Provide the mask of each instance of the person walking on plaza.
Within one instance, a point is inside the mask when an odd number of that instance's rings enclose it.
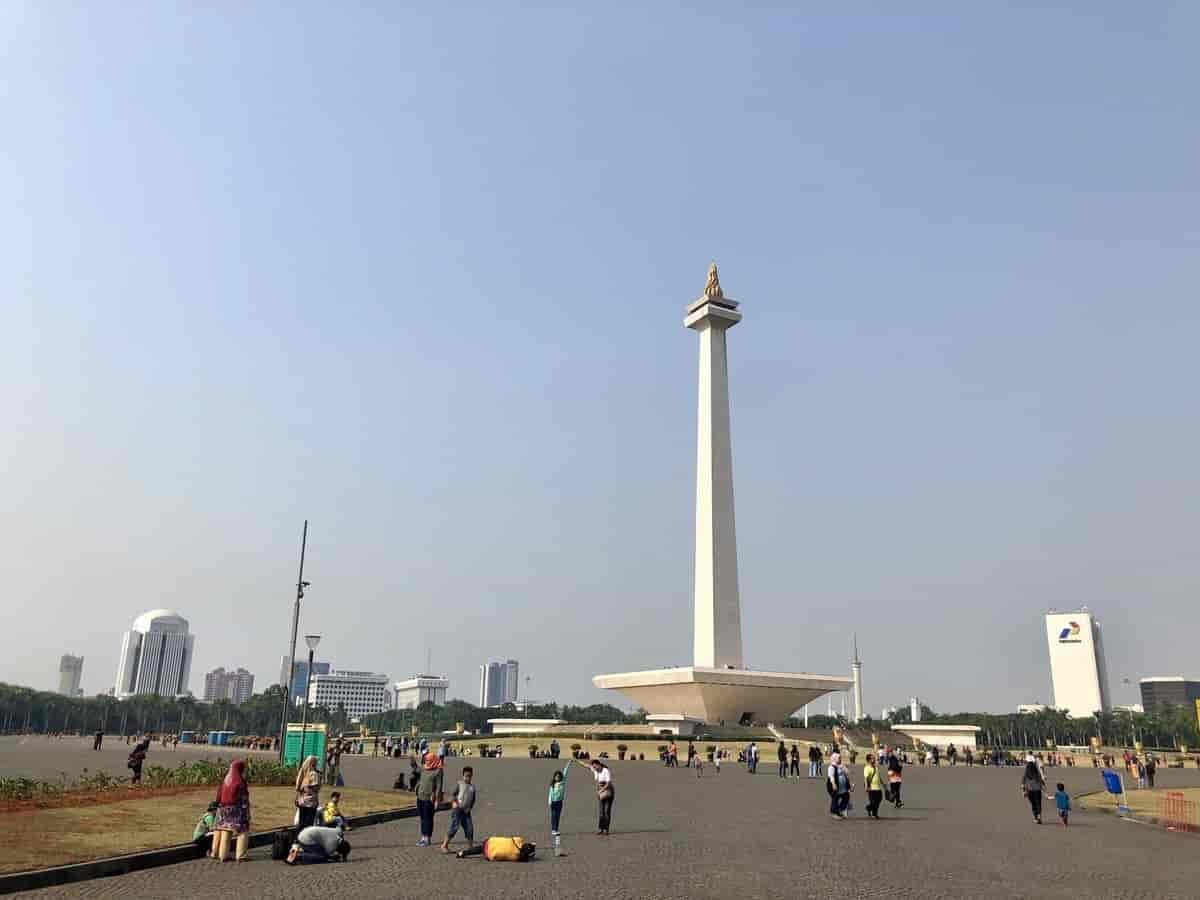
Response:
[[[867,795],[866,813],[869,817],[879,819],[878,813],[883,797],[883,784],[878,763],[874,754],[867,754],[863,772],[864,784]]]
[[[217,794],[218,809],[215,824],[216,837],[214,857],[222,862],[227,861],[231,841],[236,838],[235,861],[245,861],[248,845],[250,822],[250,799],[248,786],[244,778],[245,760],[233,760]]]
[[[778,777],[785,780],[787,776],[787,766],[788,756],[786,746],[782,740],[778,742],[777,750],[778,770]]]
[[[336,785],[341,771],[341,763],[342,755],[349,748],[339,739],[335,739],[331,746],[326,751],[324,778],[325,784]]]
[[[800,756],[797,743],[793,743],[790,752],[790,776],[800,777]]]
[[[1055,801],[1060,821],[1063,826],[1069,826],[1070,798],[1066,791],[1063,782],[1056,785]]]
[[[556,855],[560,850],[560,827],[561,817],[565,796],[566,780],[571,765],[568,761],[561,770],[556,770],[550,783],[548,794],[548,802],[551,832],[554,842]]]
[[[808,778],[813,778],[818,777],[819,773],[820,759],[820,751],[815,744],[810,744],[808,751],[809,766],[808,773]]]
[[[598,806],[598,829],[596,833],[599,836],[608,836],[611,823],[612,808],[615,797],[615,790],[612,780],[611,772],[602,761],[595,759],[588,764],[582,762],[578,763],[591,769],[597,790]]]
[[[98,751],[101,749],[104,733],[102,728],[95,731],[93,750]]]
[[[1035,822],[1040,825],[1042,821],[1042,810],[1043,790],[1045,786],[1045,781],[1035,762],[1027,762],[1022,776],[1021,787],[1024,794],[1029,803]]]
[[[444,780],[443,760],[434,751],[426,751],[423,761],[423,766],[416,792],[418,813],[420,820],[420,838],[415,846],[429,846],[432,840],[434,825],[434,815],[437,805],[442,801]]]
[[[1145,763],[1145,770],[1148,787],[1153,790],[1155,784],[1156,762],[1153,755],[1148,754]]]
[[[721,770],[721,764],[724,751],[720,746],[717,746],[714,753],[714,765],[716,773],[719,775]]]
[[[317,768],[318,761],[316,755],[309,755],[303,761],[297,773],[295,784],[295,803],[299,814],[297,825],[301,828],[306,828],[315,824],[320,801],[320,774]]]
[[[461,826],[469,848],[474,845],[474,831],[472,813],[477,794],[473,781],[473,767],[465,766],[451,798],[451,820],[447,835],[441,846],[443,853],[450,853],[449,844]]]
[[[1147,772],[1144,762],[1140,759],[1135,759],[1135,769],[1137,777],[1138,789],[1147,789]]]
[[[887,772],[889,792],[889,799],[898,810],[904,805],[901,796],[903,766],[898,755],[894,750],[889,754],[887,761]]]
[[[151,742],[149,738],[134,744],[133,749],[128,758],[127,766],[131,771],[131,782],[136,784],[141,782],[142,770]]]
[[[749,745],[747,755],[750,774],[756,774],[757,767],[759,760],[759,749],[756,743],[752,741]]]
[[[831,798],[830,812],[833,817],[840,819],[846,819],[850,801],[851,786],[848,773],[841,763],[841,756],[839,752],[833,752],[831,756],[826,776],[827,788]]]

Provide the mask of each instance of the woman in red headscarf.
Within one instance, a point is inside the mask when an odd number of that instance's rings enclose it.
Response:
[[[217,797],[218,809],[215,827],[218,837],[214,847],[214,858],[224,861],[228,858],[230,839],[232,835],[236,835],[236,848],[235,859],[240,862],[246,858],[250,824],[250,812],[249,789],[244,776],[245,760],[233,760],[227,774],[219,788]]]

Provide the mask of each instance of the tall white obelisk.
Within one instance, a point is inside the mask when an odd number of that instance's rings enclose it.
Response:
[[[743,669],[743,661],[734,506],[726,331],[741,320],[737,302],[723,295],[714,261],[709,270],[704,295],[689,306],[683,324],[699,333],[696,529],[694,599],[695,610],[694,665],[698,667]]]
[[[850,690],[853,682],[846,677],[797,672],[746,670],[743,658],[734,509],[726,331],[742,319],[737,302],[723,296],[715,264],[711,265],[704,294],[689,306],[683,324],[699,333],[699,347],[695,575],[694,588],[694,665],[597,675],[591,680],[597,688],[619,691],[648,712],[647,721],[655,730],[686,734],[703,724],[780,722],[822,695]]]
[[[857,651],[857,639],[854,635],[854,651],[852,663],[853,696],[854,706],[854,719],[856,723],[862,720],[863,716],[862,677],[862,664]]]

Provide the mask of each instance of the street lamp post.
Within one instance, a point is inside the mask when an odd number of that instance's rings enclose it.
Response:
[[[287,721],[291,703],[291,693],[295,670],[295,652],[297,639],[300,607],[300,602],[304,595],[304,589],[310,585],[304,581],[303,575],[308,521],[305,519],[302,534],[302,544],[292,623],[290,648],[287,671],[287,680],[284,686],[279,741],[279,759],[283,761],[286,738]]]
[[[320,635],[311,634],[304,637],[309,650],[302,718],[302,726],[299,756],[298,761],[302,764],[305,757],[305,744],[307,720],[309,701],[309,686],[312,674],[314,652],[320,641]]]

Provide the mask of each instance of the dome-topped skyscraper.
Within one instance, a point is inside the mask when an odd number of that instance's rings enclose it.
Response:
[[[187,692],[195,638],[188,633],[188,622],[176,612],[168,609],[154,609],[139,615],[134,621],[132,630],[124,634],[114,693],[120,698],[143,694],[157,694],[165,696],[176,696]]]

